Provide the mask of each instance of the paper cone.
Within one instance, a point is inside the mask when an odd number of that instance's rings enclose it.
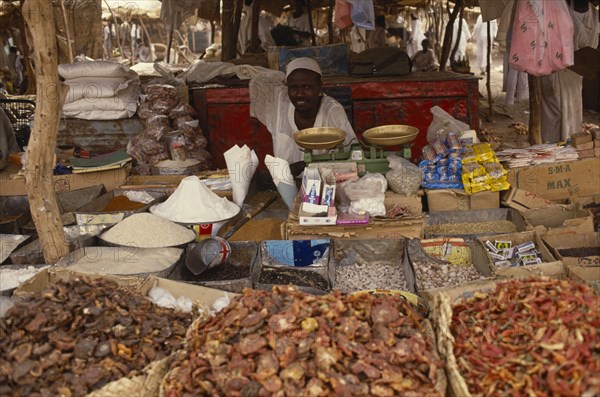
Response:
[[[254,151],[253,151],[246,145],[240,148],[237,144],[224,153],[224,155],[232,185],[233,201],[241,208],[248,192],[252,177],[258,166],[258,159]]]
[[[294,179],[290,169],[289,163],[286,160],[267,155],[265,157],[265,163],[273,179],[274,184],[277,186],[279,182],[283,182],[290,185],[295,185]]]
[[[287,205],[289,210],[293,209],[295,199],[298,194],[298,190],[295,184],[289,184],[284,182],[280,182],[276,184],[278,192],[281,196],[283,201]]]

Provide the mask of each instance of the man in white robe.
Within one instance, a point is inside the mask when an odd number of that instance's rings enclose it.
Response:
[[[473,36],[475,37],[477,48],[477,65],[482,75],[485,75],[487,64],[488,35],[488,23],[490,26],[490,32],[492,43],[497,34],[498,28],[497,22],[498,21],[494,20],[484,23],[482,19],[482,15],[479,15],[475,24]]]
[[[293,139],[293,133],[303,129],[315,127],[336,127],[345,131],[347,135],[344,144],[349,144],[356,136],[344,110],[340,103],[322,92],[321,71],[318,64],[312,58],[298,58],[293,60],[288,64],[284,83],[284,77],[282,73],[278,74],[270,73],[257,76],[250,81],[250,115],[259,119],[267,128],[273,137],[274,156],[284,159],[292,164],[303,160],[303,153]]]

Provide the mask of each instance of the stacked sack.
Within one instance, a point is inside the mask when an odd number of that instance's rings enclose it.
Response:
[[[507,190],[511,187],[507,181],[507,173],[500,163],[489,143],[484,143],[471,146],[463,153],[462,180],[466,193],[471,194],[486,190],[495,191]]]
[[[462,161],[462,145],[456,134],[449,133],[444,136],[438,138],[428,145],[424,146],[422,155],[423,159],[419,164],[419,168],[423,174],[423,180],[422,187],[429,189],[461,189],[463,186],[461,179]]]
[[[90,120],[112,120],[132,117],[137,109],[140,90],[140,83],[139,76],[126,65],[122,65],[118,63],[109,61],[82,61],[71,64],[64,64],[58,65],[58,71],[68,89],[62,111],[62,116]]]
[[[187,159],[194,159],[199,161],[201,170],[211,169],[211,155],[205,150],[207,142],[201,131],[194,109],[188,104],[181,100],[178,91],[174,86],[166,84],[153,84],[146,87],[146,101],[140,105],[138,114],[141,119],[145,120],[146,128],[143,132],[137,135],[128,143],[127,153],[134,158],[138,165],[151,165],[169,158],[169,152],[165,140],[166,136],[176,130],[182,133],[185,143],[185,154]]]

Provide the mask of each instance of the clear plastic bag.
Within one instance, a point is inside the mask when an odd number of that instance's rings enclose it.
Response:
[[[409,196],[414,195],[420,188],[423,178],[423,174],[416,165],[401,157],[394,155],[388,155],[387,159],[388,159],[390,169],[385,176],[389,186],[392,191]]]
[[[433,120],[428,128],[427,137],[428,142],[432,142],[439,138],[442,138],[446,134],[451,132],[460,137],[464,131],[467,131],[471,129],[469,125],[456,119],[437,105],[429,109],[433,116]]]
[[[385,216],[386,212],[384,203],[385,201],[385,192],[387,189],[387,180],[383,175],[368,173],[358,180],[349,182],[344,186],[344,192],[350,201],[349,213],[358,214],[363,212],[367,212],[372,216]]]

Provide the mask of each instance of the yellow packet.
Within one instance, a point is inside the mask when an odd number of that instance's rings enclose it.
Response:
[[[491,148],[489,143],[482,143],[471,146],[476,157],[478,162],[483,163],[493,161],[495,157],[495,153]]]
[[[470,266],[472,263],[471,250],[467,242],[461,238],[437,238],[433,239],[427,239],[421,240],[421,244],[425,252],[429,255],[441,260],[446,261],[458,266]]]

